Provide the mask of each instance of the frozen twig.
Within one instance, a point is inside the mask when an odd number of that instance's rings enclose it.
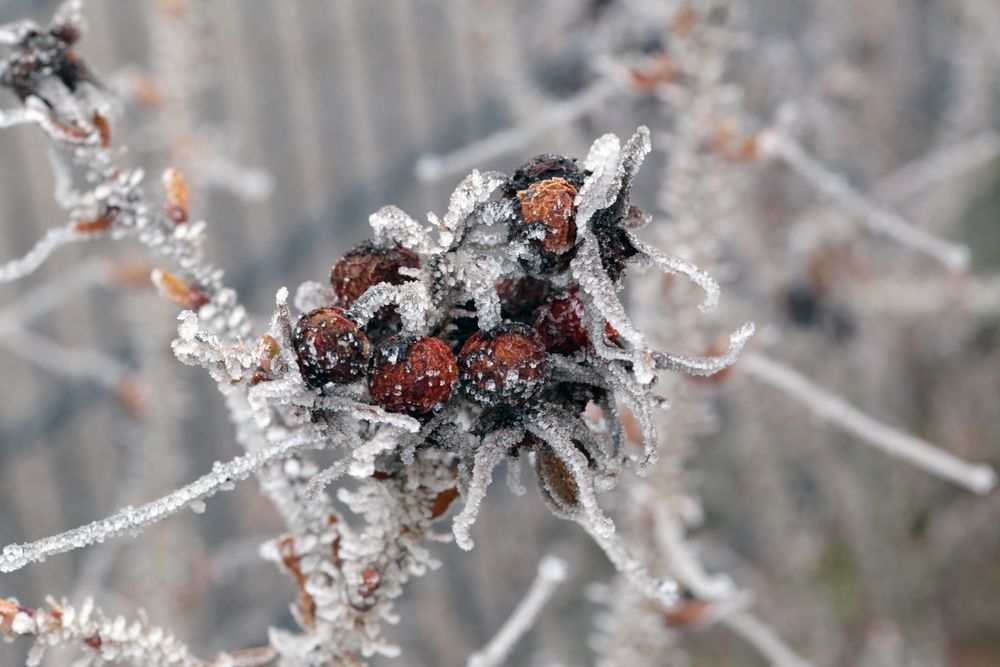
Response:
[[[790,367],[760,354],[746,354],[739,365],[752,377],[781,391],[805,405],[813,414],[853,435],[877,449],[904,460],[933,474],[951,481],[976,493],[983,494],[993,489],[996,483],[996,473],[990,466],[983,464],[971,464],[961,460],[933,444],[880,422],[856,408],[843,399],[819,387]]]
[[[752,602],[749,596],[735,592],[731,580],[725,576],[712,576],[706,572],[699,558],[685,539],[683,527],[671,508],[662,502],[656,504],[652,509],[655,514],[655,538],[658,546],[667,556],[671,570],[682,584],[700,599],[710,601],[718,608],[715,620],[743,638],[775,667],[808,667],[812,664],[798,656],[773,629],[745,609]]]
[[[966,172],[983,166],[1000,156],[1000,134],[994,131],[986,131],[958,144],[934,152],[910,163],[880,181],[874,189],[875,196],[880,200],[892,203],[900,202],[929,188],[951,180]]]
[[[672,579],[658,579],[651,574],[646,566],[633,555],[617,533],[606,536],[600,534],[586,517],[580,517],[578,522],[604,551],[608,558],[615,567],[637,591],[649,599],[670,608],[678,602],[680,589],[677,582]]]
[[[0,283],[12,282],[32,273],[48,259],[54,251],[65,245],[83,240],[100,238],[104,235],[97,233],[80,231],[74,224],[49,229],[25,255],[8,261],[0,265]]]
[[[137,507],[129,506],[108,517],[48,538],[29,543],[7,545],[0,554],[0,572],[12,572],[32,563],[44,561],[49,556],[88,546],[126,533],[134,535],[151,525],[177,513],[185,507],[197,507],[200,502],[218,492],[231,489],[235,482],[244,480],[263,467],[286,458],[299,451],[320,446],[315,438],[296,433],[283,441],[261,450],[239,456],[226,463],[216,462],[212,471],[193,482],[165,496]]]
[[[833,172],[809,155],[801,145],[786,135],[772,129],[762,133],[758,144],[762,153],[779,159],[799,174],[820,194],[864,221],[870,229],[932,257],[954,272],[966,270],[969,258],[969,251],[967,247],[938,238],[918,228],[897,213],[881,206],[850,185],[842,176]]]
[[[812,663],[805,661],[794,652],[771,628],[749,612],[741,612],[723,618],[721,622],[756,648],[759,653],[768,659],[770,663],[776,667],[811,667]]]
[[[481,649],[470,656],[467,662],[467,667],[498,667],[506,661],[518,640],[531,629],[542,609],[566,577],[567,566],[564,560],[549,554],[540,561],[538,568],[538,573],[528,592],[495,636]]]
[[[429,154],[421,156],[416,165],[416,174],[421,181],[435,181],[445,177],[467,172],[471,169],[505,154],[521,150],[529,145],[533,140],[555,127],[564,125],[601,107],[621,87],[612,77],[602,77],[580,92],[565,100],[551,104],[547,109],[524,124],[507,129],[465,146],[451,153],[441,155]]]

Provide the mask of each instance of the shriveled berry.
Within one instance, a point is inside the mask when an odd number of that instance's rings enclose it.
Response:
[[[501,305],[503,318],[528,324],[533,323],[535,310],[543,303],[550,293],[550,286],[548,282],[531,276],[525,276],[515,280],[509,278],[502,281],[496,285],[497,292]]]
[[[567,252],[575,246],[577,231],[575,219],[576,209],[574,202],[578,190],[563,177],[554,177],[534,183],[517,194],[524,223],[529,224],[541,222],[544,226],[544,237],[541,241],[541,246],[548,252],[559,254]]]
[[[355,322],[344,315],[344,311],[337,307],[322,307],[301,316],[296,325],[292,340],[300,370],[307,385],[314,388],[321,387],[327,383],[350,383],[364,376],[370,356],[370,345],[366,335]]]
[[[368,379],[369,391],[374,400],[389,411],[416,414],[426,414],[444,405],[458,386],[458,369],[455,356],[447,345],[438,338],[397,335],[389,338],[376,347],[371,361]]]
[[[532,398],[542,388],[548,372],[548,355],[537,333],[528,326],[518,323],[506,323],[490,331],[479,331],[467,340],[458,356],[459,374],[464,393],[474,402],[485,407],[522,405]]]
[[[370,287],[382,283],[398,285],[414,279],[399,273],[400,268],[420,268],[419,255],[399,245],[391,248],[378,248],[370,242],[364,242],[340,258],[331,270],[330,280],[341,306],[348,307]]]
[[[577,165],[575,159],[549,154],[540,154],[516,170],[504,187],[506,195],[512,196],[538,182],[557,177],[562,178],[578,189],[584,184],[584,174]]]
[[[570,355],[591,346],[589,333],[585,320],[585,310],[577,286],[567,291],[551,296],[536,312],[535,328],[548,351],[559,354]],[[618,333],[610,324],[605,322],[605,333],[612,342],[618,341]]]

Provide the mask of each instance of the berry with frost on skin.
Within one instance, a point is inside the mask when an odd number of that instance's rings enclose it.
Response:
[[[549,352],[567,355],[571,355],[581,350],[591,348],[591,342],[585,319],[586,315],[584,305],[580,297],[578,288],[574,286],[569,290],[552,296],[537,310],[534,325],[546,348]],[[605,332],[612,344],[618,340],[618,332],[606,321]]]
[[[397,335],[389,338],[377,346],[372,356],[368,378],[368,388],[373,399],[388,411],[420,415],[429,413],[444,406],[458,385],[458,369],[455,356],[447,345],[438,338]]]
[[[518,279],[507,278],[500,282],[496,286],[501,305],[501,315],[506,319],[527,324],[533,323],[535,311],[548,297],[551,290],[550,284],[546,281],[532,276],[525,276]]]
[[[577,233],[575,200],[578,190],[563,177],[553,177],[533,184],[517,193],[524,224],[531,226],[535,223],[542,223],[544,235],[540,242],[542,248],[549,253],[560,255],[569,251],[575,246]]]
[[[338,304],[345,308],[351,306],[368,288],[381,283],[399,285],[415,279],[399,272],[400,269],[418,269],[420,265],[419,255],[399,245],[388,248],[376,247],[370,240],[360,244],[338,260],[331,270],[330,281],[338,300]],[[401,320],[396,306],[386,306],[374,314],[365,329],[370,339],[377,343],[399,332],[401,328]]]
[[[505,323],[489,331],[479,331],[466,341],[458,357],[459,373],[463,391],[474,402],[484,407],[511,406],[523,405],[536,395],[543,387],[548,375],[548,355],[540,338],[532,328],[519,323]]]
[[[295,327],[292,340],[300,370],[307,385],[313,388],[319,388],[330,382],[340,384],[354,382],[364,376],[370,356],[370,346],[368,338],[356,323],[347,317],[342,309],[337,307],[322,307],[301,316]]]
[[[350,307],[368,288],[381,283],[399,285],[415,279],[399,273],[400,268],[416,269],[420,267],[419,255],[399,245],[389,248],[381,248],[368,241],[360,244],[338,260],[331,270],[330,279],[333,288],[342,307]]]
[[[585,175],[577,166],[575,160],[555,155],[539,155],[518,169],[504,185],[503,192],[512,202],[519,213],[518,218],[510,227],[510,241],[526,243],[531,252],[519,260],[529,274],[557,274],[566,271],[575,253],[576,235],[575,208],[574,201],[578,190],[583,184]]]

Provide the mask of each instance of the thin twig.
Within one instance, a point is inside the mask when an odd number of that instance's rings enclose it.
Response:
[[[568,123],[601,107],[621,86],[609,76],[599,79],[577,94],[565,100],[551,104],[547,109],[524,124],[512,127],[465,146],[453,152],[441,155],[427,154],[420,157],[415,168],[417,177],[423,181],[436,181],[442,178],[466,172],[502,155],[523,149],[536,138],[553,128]]]
[[[751,376],[799,401],[818,417],[855,436],[873,447],[966,488],[978,494],[984,494],[993,489],[996,483],[996,474],[993,468],[984,464],[971,464],[926,441],[887,425],[862,412],[842,398],[819,387],[795,370],[779,362],[759,354],[745,354],[739,366]]]
[[[224,464],[217,462],[211,472],[167,495],[137,507],[129,506],[108,517],[65,532],[29,543],[7,545],[0,554],[0,572],[13,572],[29,564],[42,561],[50,556],[80,548],[128,533],[134,535],[149,526],[177,513],[186,507],[193,506],[220,491],[231,490],[235,482],[244,480],[268,464],[284,459],[301,450],[319,447],[318,439],[312,434],[297,433],[267,448],[237,457]]]
[[[862,220],[874,231],[921,252],[935,259],[952,271],[964,271],[967,267],[969,259],[968,247],[941,239],[917,227],[897,213],[879,205],[851,185],[840,175],[832,171],[808,154],[802,146],[791,138],[773,129],[762,133],[758,144],[763,154],[772,156],[782,161],[804,178],[817,192]]]
[[[549,554],[540,561],[538,568],[538,573],[528,592],[495,636],[481,649],[470,656],[467,662],[467,667],[498,667],[506,661],[518,640],[533,626],[539,614],[560,584],[565,580],[567,567],[565,561]]]

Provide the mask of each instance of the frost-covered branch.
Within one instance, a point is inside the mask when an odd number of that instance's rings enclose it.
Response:
[[[531,629],[542,609],[566,577],[567,564],[560,558],[550,555],[542,559],[538,567],[538,573],[527,593],[495,636],[481,649],[470,656],[467,662],[467,667],[499,667],[504,664],[519,639]]]
[[[773,128],[762,133],[758,138],[758,145],[762,155],[779,159],[789,166],[824,197],[841,206],[848,212],[864,221],[869,228],[935,259],[953,271],[965,271],[969,260],[969,250],[964,246],[938,238],[918,228],[897,213],[881,206],[850,185],[844,177],[831,171],[810,155],[797,141]]]
[[[551,129],[563,125],[594,111],[604,105],[612,95],[621,90],[621,85],[610,76],[600,78],[570,98],[549,104],[546,109],[523,124],[507,129],[465,146],[453,152],[441,155],[431,154],[420,156],[415,168],[417,177],[423,181],[434,181],[466,172],[502,155],[522,150],[534,140]]]
[[[994,160],[1000,155],[1000,133],[990,130],[979,134],[965,141],[931,153],[905,165],[877,183],[873,191],[878,199],[892,203],[900,202],[923,191],[951,180],[975,169],[980,168]]]
[[[926,441],[882,423],[861,411],[842,398],[821,388],[790,367],[760,354],[747,354],[739,366],[753,378],[781,391],[791,398],[801,403],[818,417],[853,435],[876,449],[906,461],[930,473],[948,480],[979,494],[990,492],[996,486],[996,474],[992,467],[982,464],[971,464]]]
[[[315,448],[321,445],[309,434],[296,433],[265,449],[245,454],[226,463],[216,462],[211,472],[167,495],[138,507],[129,506],[108,517],[56,535],[28,543],[7,545],[0,554],[0,572],[12,572],[32,563],[41,562],[50,556],[91,545],[125,534],[132,535],[187,508],[200,511],[203,500],[223,491],[232,489],[235,483],[244,480],[267,465],[277,462],[303,450]]]

